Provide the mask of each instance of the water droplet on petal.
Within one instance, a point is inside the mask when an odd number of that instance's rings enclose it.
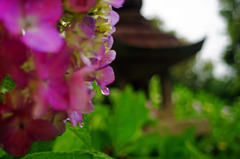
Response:
[[[101,92],[103,95],[107,95],[106,96],[110,94],[110,90],[106,87],[102,89],[101,88]]]
[[[86,125],[81,121],[80,123],[79,121],[79,126],[82,128]]]

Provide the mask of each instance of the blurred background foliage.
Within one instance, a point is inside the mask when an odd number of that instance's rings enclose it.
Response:
[[[227,29],[226,33],[228,34],[229,38],[229,43],[225,50],[222,54],[222,58],[225,63],[232,68],[233,72],[231,75],[226,76],[222,78],[218,78],[214,77],[213,73],[213,69],[214,65],[211,61],[201,61],[195,58],[195,57],[191,59],[187,62],[182,63],[174,68],[172,70],[172,77],[174,78],[174,82],[181,83],[195,91],[195,90],[199,90],[203,89],[210,93],[215,95],[225,100],[230,104],[239,98],[240,92],[240,32],[240,0],[218,0],[221,7],[220,13],[225,20],[227,25]]]
[[[111,89],[111,94],[107,98],[101,97],[94,99],[95,106],[95,110],[92,114],[84,115],[83,127],[72,127],[68,121],[66,132],[55,140],[50,142],[35,142],[28,155],[21,158],[26,159],[31,158],[42,159],[47,157],[60,159],[63,158],[84,158],[109,159],[113,158],[126,159],[171,159],[175,158],[180,159],[184,159],[188,158],[195,159],[230,158],[235,159],[239,157],[240,153],[240,133],[239,135],[240,128],[239,124],[240,120],[240,103],[237,101],[233,102],[232,105],[227,105],[225,101],[218,97],[205,91],[193,91],[187,87],[182,85],[175,85],[173,91],[173,96],[175,108],[175,115],[178,120],[184,120],[190,118],[204,118],[208,120],[210,124],[210,132],[200,136],[195,136],[195,128],[190,128],[177,135],[173,135],[169,133],[161,134],[158,131],[157,126],[161,119],[157,118],[155,114],[156,108],[153,103],[157,103],[162,101],[154,101],[154,97],[159,96],[159,92],[154,89],[158,86],[159,78],[155,77],[151,80],[149,89],[152,96],[149,100],[143,91],[134,91],[132,87],[128,86],[122,91],[115,88]],[[1,151],[0,151],[0,158],[14,158]]]

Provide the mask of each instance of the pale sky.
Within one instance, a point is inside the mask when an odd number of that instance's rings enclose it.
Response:
[[[219,8],[218,0],[143,0],[143,6],[141,12],[146,18],[159,17],[164,23],[164,29],[170,31],[172,30],[176,32],[179,37],[182,37],[193,43],[201,40],[205,37],[208,37],[202,49],[199,53],[198,58],[206,60],[210,59],[215,65],[214,75],[221,76],[225,74],[229,71],[225,65],[221,62],[221,57],[225,47],[228,43],[228,38],[226,32],[226,25],[223,18],[219,14]]]

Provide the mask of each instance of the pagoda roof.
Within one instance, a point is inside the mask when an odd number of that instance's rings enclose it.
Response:
[[[134,46],[130,44],[118,41],[115,41],[115,44],[114,49],[118,50],[118,55],[117,60],[131,63],[136,63],[138,62],[143,64],[147,62],[150,63],[157,63],[163,65],[168,65],[170,66],[187,59],[188,58],[195,55],[201,48],[205,40],[205,39],[201,40],[201,41],[191,44],[184,45],[171,47],[153,48],[144,47]]]
[[[206,38],[194,43],[187,43],[177,38],[173,35],[159,30],[153,27],[150,21],[144,18],[140,13],[140,9],[142,2],[141,0],[129,0],[124,7],[116,11],[120,14],[120,20],[116,27],[116,31],[113,35],[115,41],[113,47],[118,52],[116,60],[112,64],[116,73],[116,79],[120,78],[126,80],[143,83],[149,80],[150,77],[155,74],[161,74],[165,72],[172,66],[193,56],[200,51]]]
[[[142,60],[154,62],[161,63],[161,65],[167,64],[169,66],[173,65],[178,62],[182,61],[196,54],[201,49],[205,39],[203,39],[195,43],[187,43],[180,40],[173,35],[168,33],[166,33],[152,27],[151,22],[147,20],[139,13],[139,9],[133,9],[122,9],[118,11],[120,16],[120,20],[116,27],[116,31],[113,35],[115,40],[114,49],[118,50],[118,60],[123,60],[127,62],[126,60],[137,59],[141,61]]]
[[[120,16],[120,20],[118,24],[116,26],[116,30],[117,30],[113,35],[115,40],[130,46],[145,48],[164,48],[180,46],[184,45],[184,43],[173,35],[168,33],[165,33],[153,28],[150,21],[147,20],[142,16],[135,10],[124,10],[118,12]]]

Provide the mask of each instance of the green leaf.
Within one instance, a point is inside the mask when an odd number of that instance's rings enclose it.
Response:
[[[75,134],[75,133],[67,128],[66,127],[66,131],[60,136],[56,138],[53,148],[53,152],[72,152],[81,150],[84,145],[83,141],[76,135]]]
[[[8,74],[7,77],[6,75],[2,82],[0,88],[0,92],[3,93],[4,93],[13,89],[16,85],[16,84],[11,78]]]
[[[4,94],[0,92],[0,103],[4,103]]]
[[[6,156],[6,152],[0,148],[0,158],[2,158],[5,154]]]
[[[27,153],[31,154],[29,153],[41,152],[52,151],[53,146],[54,142],[55,141],[41,141],[39,142],[34,142],[32,146],[31,147],[30,151]]]
[[[54,159],[112,159],[112,158],[105,154],[100,152],[96,152],[82,151],[76,151],[78,152],[74,152],[66,153],[68,152],[63,153],[55,152],[47,152],[37,153],[29,154],[21,158],[22,159],[47,159],[45,158]]]
[[[160,77],[158,75],[154,75],[151,79],[149,83],[149,97],[151,101],[153,106],[157,108],[162,105],[161,87],[160,86]]]
[[[161,138],[159,134],[155,133],[156,134],[150,134],[142,136],[138,140],[134,142],[125,149],[125,153],[129,154],[132,158],[149,157],[157,151],[158,151],[158,147],[160,142],[161,142]]]
[[[144,93],[140,92],[133,92],[133,90],[129,87],[127,87],[125,91],[123,93],[119,98],[115,98],[113,109],[113,114],[111,119],[110,128],[111,137],[114,143],[113,143],[116,148],[117,152],[118,151],[132,139],[133,139],[134,135],[135,134],[140,131],[147,118],[147,110],[145,106],[146,97],[145,97]]]
[[[88,154],[90,153],[83,152],[79,152],[65,153],[58,153],[48,152],[44,152],[42,153],[37,153],[29,154],[24,157],[20,158],[23,159],[47,159],[45,158],[54,159],[75,159],[73,158],[79,159],[77,158],[82,159],[92,159],[92,155]]]
[[[209,159],[209,157],[204,154],[198,150],[199,149],[195,147],[191,142],[187,141],[186,140],[185,145],[194,155],[196,157],[200,159]]]
[[[111,153],[112,151],[112,141],[110,136],[108,132],[100,130],[95,130],[91,131],[92,143],[92,145],[95,150],[108,152]]]
[[[89,125],[89,119],[88,115],[83,115],[83,127],[78,126],[74,127],[68,122],[66,123],[66,127],[70,130],[82,140],[85,145],[85,147],[89,150],[91,150],[92,149],[91,140]]]
[[[94,112],[91,113],[91,121],[90,119],[91,130],[92,146],[95,150],[101,151],[105,151],[112,146],[112,141],[109,132],[109,124],[110,106],[106,105],[101,105],[97,104],[99,105],[95,105],[95,109]]]
[[[104,153],[100,152],[94,152],[93,154],[93,158],[96,159],[113,159],[113,158]]]
[[[0,159],[14,159],[16,158],[12,156],[6,152],[0,147]]]

